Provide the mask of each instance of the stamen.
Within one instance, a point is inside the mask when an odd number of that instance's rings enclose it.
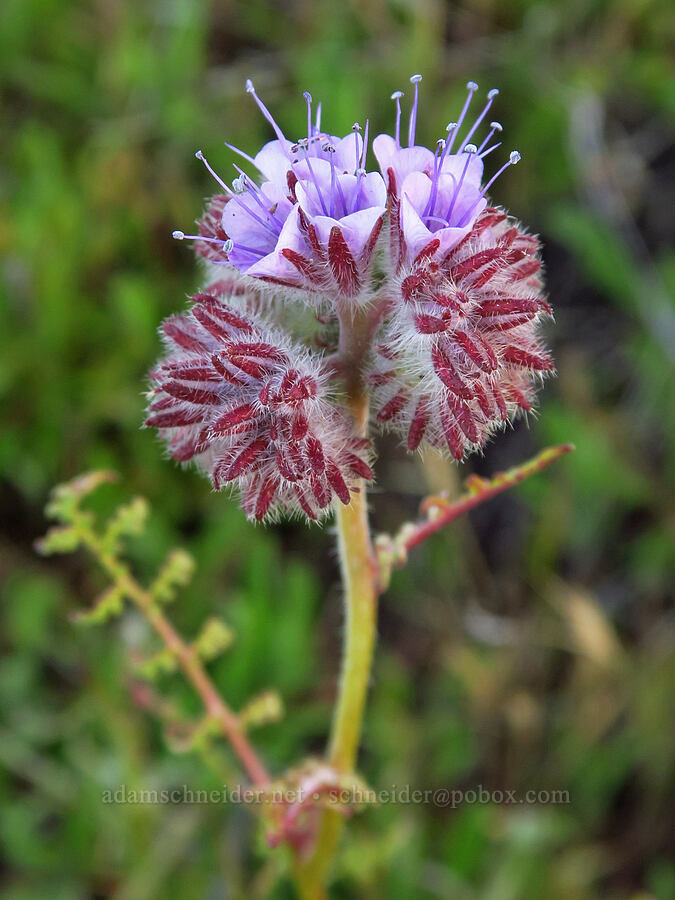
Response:
[[[401,114],[401,105],[400,100],[404,95],[402,91],[398,90],[391,94],[391,99],[395,101],[396,105],[396,115],[395,136],[395,140],[397,149],[400,149],[400,136]]]
[[[229,144],[228,142],[224,142],[224,144],[227,148],[236,153],[240,156],[256,167],[260,171],[261,171],[255,163],[255,160],[248,154],[233,145]]]
[[[260,187],[236,164],[233,164],[233,166],[240,176],[243,182],[246,189],[256,192],[260,193]]]
[[[422,218],[423,220],[433,213],[437,195],[438,180],[440,172],[439,155],[444,151],[446,142],[441,138],[437,143],[434,158],[434,166],[430,196]]]
[[[477,151],[477,147],[473,144],[468,144],[464,151],[467,157],[462,173],[456,187],[449,207],[446,216],[446,220],[449,224],[452,213],[463,184],[468,167],[472,157]]]
[[[496,149],[502,145],[501,140],[479,154],[480,158],[483,159],[492,153]]]
[[[488,92],[487,96],[488,100],[487,103],[477,118],[472,127],[464,139],[459,149],[461,153],[467,145],[487,114],[492,104],[494,99],[499,93],[499,89],[493,89]]]
[[[305,159],[311,178],[316,190],[324,215],[328,216],[329,214],[316,177],[311,164],[308,149],[308,148],[303,141],[301,145],[305,153]]]
[[[357,122],[351,127],[355,136],[355,162],[354,171],[356,172],[359,168],[361,152],[361,148],[359,147],[358,134],[361,130],[361,125]]]
[[[266,255],[266,253],[257,248],[248,247],[247,245],[244,245],[237,242],[236,247],[239,252],[245,252],[259,259]],[[234,247],[234,242],[231,242],[232,246],[228,252],[229,253]]]
[[[413,105],[411,110],[409,122],[408,145],[410,147],[414,146],[419,93],[419,84],[422,79],[422,75],[418,74],[411,76],[410,81],[415,87]]]
[[[199,235],[189,235],[180,230],[174,230],[172,233],[172,237],[176,240],[191,240],[217,244],[220,245],[222,250],[226,253],[231,252],[233,245],[233,241],[229,239],[224,240],[216,238]]]
[[[270,224],[262,219],[247,206],[240,198],[217,174],[208,163],[201,150],[198,150],[195,154],[196,158],[203,162],[205,166],[210,173],[221,186],[226,193],[252,218],[275,235],[278,236],[278,229],[274,229]],[[265,210],[268,215],[269,211]]]
[[[342,187],[340,183],[339,176],[336,171],[334,161],[334,154],[336,151],[334,147],[330,145],[325,145],[322,150],[329,152],[330,156],[329,157],[331,165],[331,189],[332,195],[336,187],[338,196],[342,205],[343,212],[342,215],[347,215],[347,207]],[[333,195],[331,198],[331,209],[333,209]]]
[[[473,95],[478,89],[478,84],[470,80],[467,84],[468,95],[466,99],[455,129],[453,131],[450,143],[450,149],[451,151],[454,140],[460,129],[470,105]]]
[[[204,156],[201,149],[195,152],[195,157],[202,162],[211,175],[217,182],[229,195],[233,192],[231,190],[210,165]]]
[[[509,160],[495,173],[482,190],[480,196],[483,197],[491,186],[497,179],[509,166],[517,164],[521,159],[520,151],[512,150],[509,156]]]
[[[281,143],[283,148],[287,156],[286,145],[286,139],[282,131],[265,105],[260,99],[257,94],[251,79],[247,79],[246,84],[246,91],[252,95],[256,103],[266,119],[271,125],[277,137]]]
[[[479,147],[477,152],[480,154],[489,142],[491,139],[495,131],[500,133],[504,130],[500,122],[494,121],[490,123],[490,131],[487,136]]]
[[[477,204],[485,195],[490,187],[497,179],[509,166],[517,164],[521,160],[521,155],[518,150],[513,150],[510,154],[509,159],[495,174],[488,182],[482,190],[476,202],[468,209],[458,227],[463,227],[468,221],[473,210]]]
[[[259,186],[239,167],[233,163],[235,169],[240,173],[240,178],[234,180],[242,182],[244,186],[244,190],[248,191],[261,209],[268,215],[278,223],[279,227],[283,227],[283,221],[278,218],[273,210],[266,206],[263,200],[266,199]],[[276,209],[276,205],[272,209]]]
[[[369,121],[367,118],[366,122],[363,141],[363,146],[360,163],[361,163],[361,168],[365,169],[366,158],[368,146],[369,134]]]
[[[350,212],[353,212],[357,210],[360,202],[360,197],[363,177],[367,174],[366,170],[363,168],[358,168],[356,172],[357,182],[356,190],[354,194],[354,198],[352,206]]]
[[[330,210],[330,216],[335,218],[335,199],[337,194],[342,204],[343,210],[342,216],[347,214],[345,201],[341,186],[338,178],[336,174],[336,170],[334,160],[335,149],[331,144],[327,144],[322,147],[323,151],[328,153],[331,167],[331,187]]]
[[[317,105],[316,117],[316,121],[315,128],[317,133],[320,133],[321,120],[322,104],[320,100]]]
[[[445,160],[450,151],[452,144],[452,140],[450,139],[450,135],[454,134],[457,128],[457,122],[450,122],[446,127],[446,131],[448,134],[448,138],[444,142],[443,152],[440,159],[439,166],[439,170],[442,170],[442,167]]]
[[[304,91],[303,96],[307,105],[307,135],[308,141],[312,141],[312,96],[308,91]]]

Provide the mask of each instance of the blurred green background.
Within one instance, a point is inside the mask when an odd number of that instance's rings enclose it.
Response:
[[[200,146],[224,172],[231,161],[224,139],[252,152],[271,134],[242,86],[249,75],[290,135],[304,129],[303,89],[323,100],[324,122],[337,134],[368,115],[376,132],[392,125],[391,93],[417,71],[424,73],[420,136],[429,143],[456,114],[468,78],[502,89],[496,113],[524,161],[500,181],[496,198],[542,236],[556,326],[548,330],[560,374],[542,393],[539,416],[499,439],[461,472],[430,459],[425,467],[384,441],[372,505],[375,528],[391,530],[412,514],[429,486],[458,489],[460,476],[512,466],[551,442],[574,441],[578,450],[535,479],[475,512],[415,552],[383,601],[378,652],[361,758],[362,775],[375,787],[569,790],[569,805],[380,805],[351,821],[334,896],[470,900],[673,899],[675,870],[668,856],[673,767],[672,687],[675,670],[668,584],[672,579],[674,516],[667,489],[673,473],[673,218],[675,81],[667,50],[674,36],[672,6],[656,0],[592,0],[441,3],[436,0],[247,0],[4,0],[0,8],[0,245],[3,260],[0,294],[2,660],[0,667],[0,878],[6,900],[290,897],[281,855],[264,850],[249,812],[233,805],[104,805],[105,788],[214,787],[223,780],[197,756],[170,750],[158,722],[134,700],[132,659],[152,642],[135,616],[85,633],[69,620],[105,583],[90,561],[81,556],[39,560],[31,543],[46,528],[42,511],[50,486],[92,466],[117,469],[122,483],[101,493],[103,505],[141,492],[154,506],[148,534],[131,549],[139,574],[147,576],[175,543],[187,547],[198,560],[198,575],[172,614],[188,636],[214,611],[236,629],[237,642],[211,672],[235,708],[257,691],[275,685],[289,710],[284,720],[255,733],[262,752],[276,773],[324,745],[339,660],[340,596],[330,528],[254,527],[203,479],[166,461],[152,433],[141,430],[145,376],[160,350],[156,328],[198,285],[198,268],[188,248],[169,236],[195,219],[213,187],[192,154]],[[188,714],[198,703],[177,678],[157,688]]]

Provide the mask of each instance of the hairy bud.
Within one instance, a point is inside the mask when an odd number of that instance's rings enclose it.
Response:
[[[243,509],[251,519],[261,520],[281,512],[299,512],[315,520],[328,510],[335,498],[347,505],[359,479],[373,477],[364,455],[368,443],[354,435],[350,419],[329,401],[320,359],[293,345],[284,334],[227,303],[208,290],[193,297],[194,304],[188,313],[168,318],[161,327],[169,352],[151,374],[153,383],[146,425],[158,428],[172,456],[179,461],[193,460],[209,475],[217,491],[229,483],[240,489]]]
[[[538,241],[508,219],[506,213],[490,207],[479,216],[469,234],[439,262],[434,260],[437,244],[432,240],[429,254],[421,253],[413,266],[401,271],[397,298],[383,324],[368,379],[374,392],[378,423],[401,433],[411,451],[424,441],[436,447],[447,447],[456,460],[483,446],[490,435],[521,411],[531,410],[536,385],[542,375],[553,370],[553,362],[538,340],[540,319],[553,314],[542,296]]]

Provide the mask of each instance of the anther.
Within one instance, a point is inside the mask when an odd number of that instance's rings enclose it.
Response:
[[[484,150],[488,144],[495,132],[500,133],[504,130],[500,122],[495,121],[490,122],[490,131],[479,147],[478,152],[484,155],[486,155],[500,145],[499,143],[494,145],[483,153]]]
[[[412,76],[409,79],[412,84],[417,84],[422,81],[423,77],[421,74],[416,74]]]
[[[442,167],[446,157],[451,150],[454,137],[454,133],[457,127],[457,122],[450,122],[446,127],[446,131],[449,139],[444,142],[443,152],[440,159],[440,167]]]
[[[399,90],[392,92],[390,99],[395,100],[399,100],[404,96],[404,92]]]
[[[183,231],[179,230],[174,230],[172,233],[172,237],[176,240],[183,240],[185,239],[185,235]]]

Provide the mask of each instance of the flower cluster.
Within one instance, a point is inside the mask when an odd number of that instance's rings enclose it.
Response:
[[[194,460],[209,473],[216,489],[235,482],[242,492],[242,506],[247,515],[258,520],[276,512],[302,512],[312,520],[328,509],[335,497],[347,505],[359,479],[373,477],[363,453],[368,443],[354,435],[350,421],[327,399],[326,380],[320,363],[260,320],[256,321],[224,301],[224,296],[242,301],[235,285],[224,282],[192,298],[194,304],[188,313],[171,317],[162,324],[168,354],[150,375],[154,384],[146,424],[159,429],[176,461]]]
[[[170,352],[156,370],[148,424],[160,429],[175,459],[196,459],[209,473],[216,488],[234,482],[241,488],[245,512],[258,519],[276,511],[300,511],[317,518],[337,497],[347,504],[360,479],[372,477],[364,454],[368,445],[338,401],[332,384],[348,374],[370,389],[375,424],[398,432],[412,451],[423,442],[448,449],[456,460],[481,447],[495,430],[532,406],[537,382],[554,367],[538,336],[540,322],[553,313],[543,297],[538,240],[490,203],[488,193],[498,177],[521,158],[515,150],[490,178],[484,175],[484,160],[500,146],[501,123],[483,125],[499,91],[492,90],[473,121],[469,111],[478,86],[471,81],[461,112],[432,150],[415,142],[421,76],[415,76],[406,147],[401,141],[401,91],[395,92],[395,134],[378,134],[371,144],[381,171],[367,171],[369,124],[340,137],[322,130],[320,103],[315,111],[306,92],[307,132],[297,141],[288,140],[249,80],[247,89],[276,135],[253,156],[230,147],[258,172],[255,178],[238,166],[229,186],[198,151],[197,156],[220,185],[193,235],[174,232],[176,239],[189,239],[214,272],[224,265],[230,280],[197,296],[189,314],[168,319],[163,328]],[[326,359],[312,345],[305,317],[288,318],[290,306],[339,325],[341,336]],[[344,335],[360,333],[358,348],[345,345]]]

